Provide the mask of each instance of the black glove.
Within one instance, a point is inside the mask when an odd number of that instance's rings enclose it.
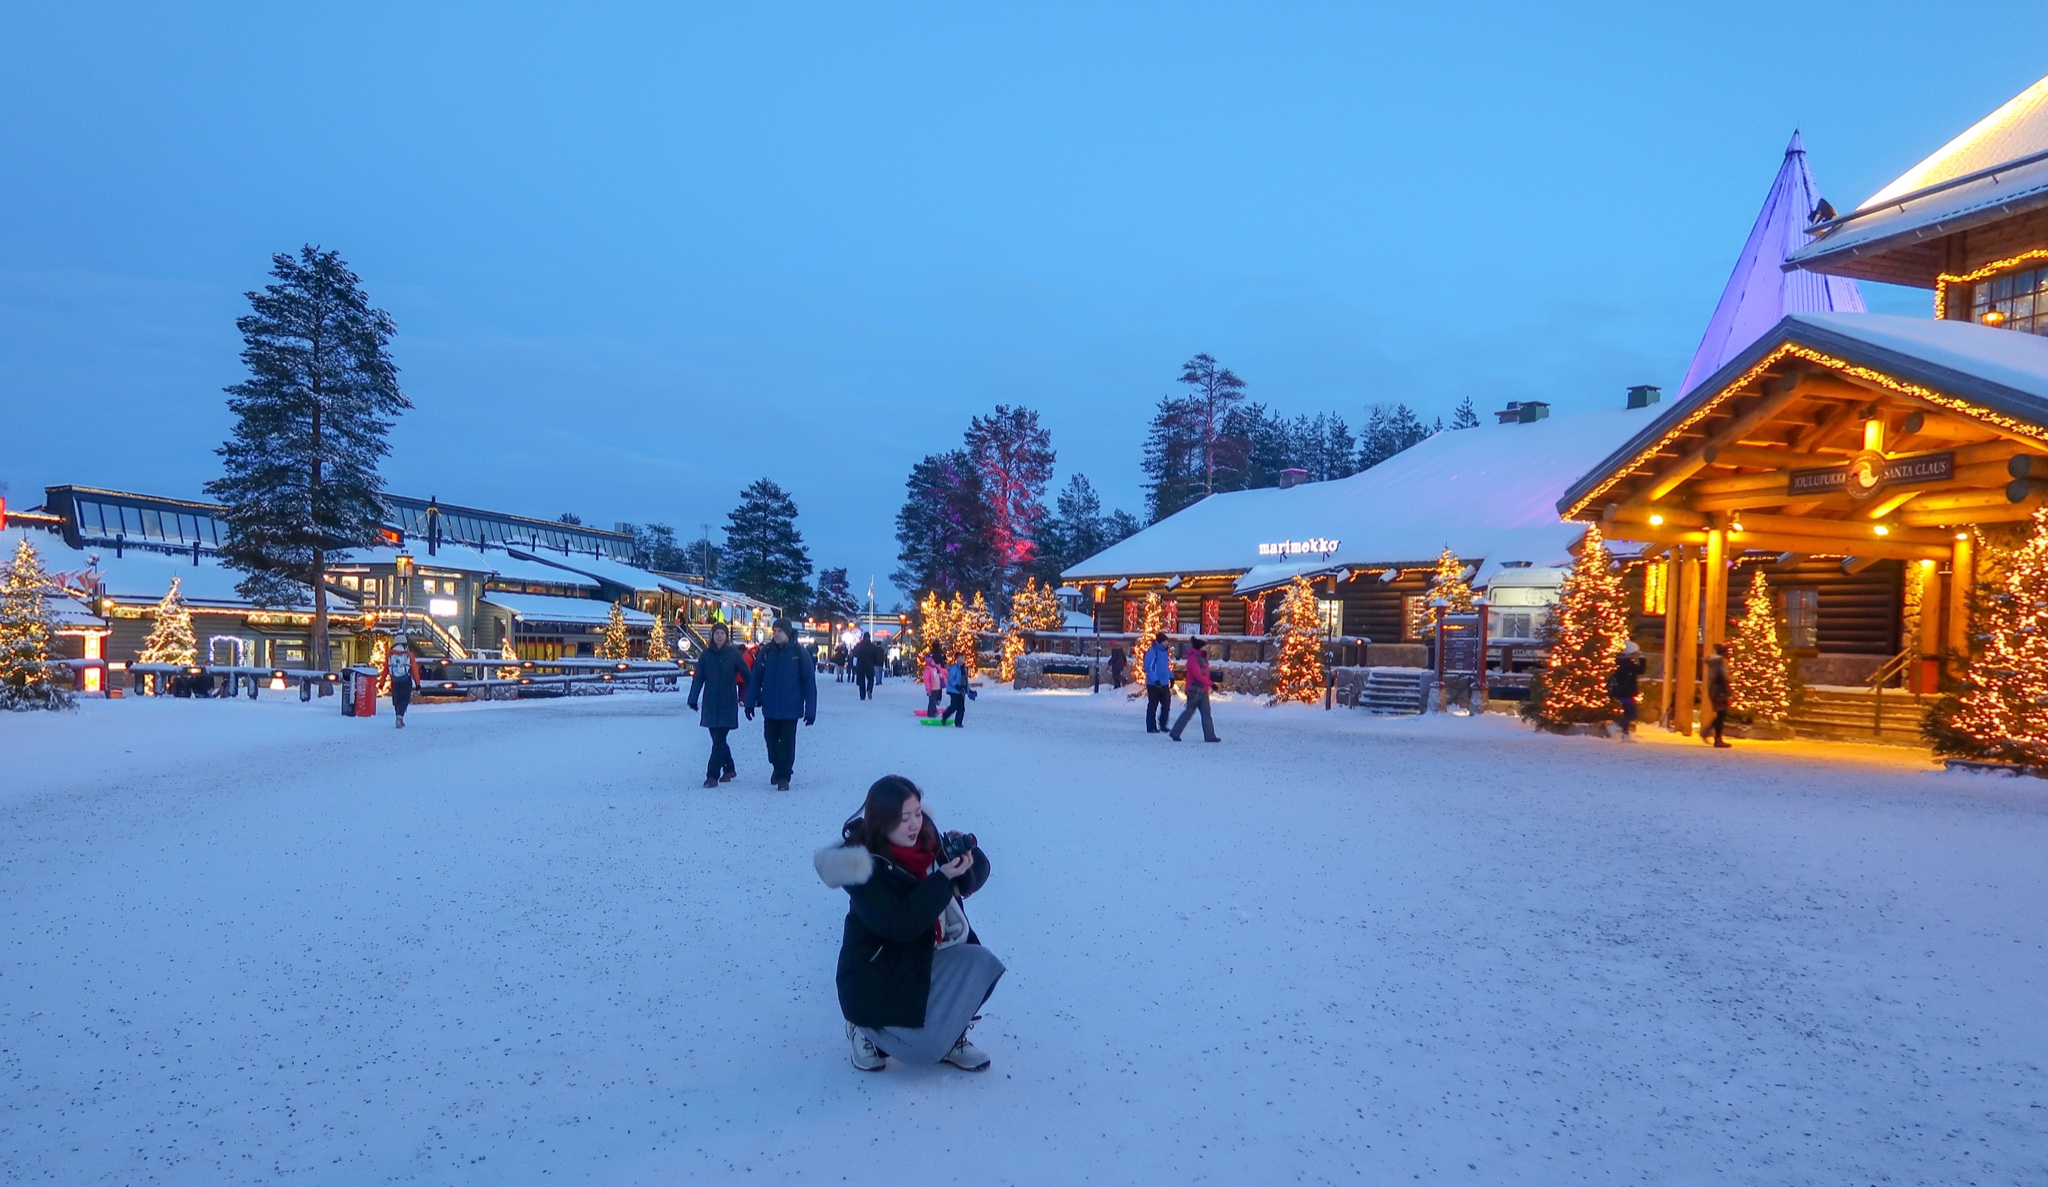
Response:
[[[807,727],[815,726],[815,718],[811,717],[807,717],[803,720],[803,724]]]
[[[747,720],[752,721],[755,717],[755,712],[752,707],[748,707],[745,712]]]

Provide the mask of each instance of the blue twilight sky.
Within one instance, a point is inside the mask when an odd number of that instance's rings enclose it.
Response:
[[[0,477],[23,506],[60,481],[196,496],[228,427],[220,388],[238,377],[236,317],[274,252],[311,242],[340,250],[400,327],[393,349],[416,409],[398,426],[386,474],[393,490],[538,515],[718,526],[743,483],[766,474],[793,490],[816,562],[887,580],[903,477],[917,456],[954,444],[970,415],[1003,401],[1041,409],[1066,475],[1084,471],[1114,504],[1140,510],[1138,449],[1148,411],[1190,353],[1207,349],[1248,379],[1253,396],[1290,415],[1401,399],[1438,415],[1469,394],[1482,410],[1519,397],[1605,407],[1638,381],[1676,386],[1795,125],[1826,194],[1847,208],[2048,71],[2048,6],[1693,4],[1065,5],[272,5],[20,5],[0,15]],[[1865,289],[1873,310],[1925,313],[1924,293]]]

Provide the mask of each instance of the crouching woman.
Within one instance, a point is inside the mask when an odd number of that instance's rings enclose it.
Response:
[[[939,832],[923,809],[921,792],[909,779],[891,775],[873,783],[862,810],[842,826],[842,843],[819,850],[813,862],[825,885],[847,891],[850,901],[835,978],[855,1068],[882,1071],[887,1055],[915,1065],[945,1062],[966,1070],[984,1071],[992,1061],[966,1038],[968,1027],[1004,972],[1003,964],[983,947],[968,922],[962,903],[988,880],[991,865],[978,846],[942,864]]]

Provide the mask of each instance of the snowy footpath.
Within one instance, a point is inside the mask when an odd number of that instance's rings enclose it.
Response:
[[[1252,1184],[1277,1183],[2042,1184],[2048,1166],[2048,783],[1938,773],[1905,751],[1548,738],[1505,719],[1375,720],[1353,712],[1220,704],[1221,746],[1144,735],[1138,705],[1120,696],[986,691],[962,731],[915,725],[916,689],[886,683],[871,704],[827,681],[819,726],[802,733],[794,791],[769,789],[757,726],[735,735],[741,778],[714,792],[700,787],[705,738],[675,694],[417,708],[407,730],[341,718],[334,701],[93,703],[66,717],[0,714],[0,1177],[63,1184],[681,1183]],[[975,1033],[994,1069],[851,1069],[831,983],[845,896],[818,884],[809,857],[887,771],[921,783],[938,823],[979,833],[995,874],[969,912],[1009,969]]]

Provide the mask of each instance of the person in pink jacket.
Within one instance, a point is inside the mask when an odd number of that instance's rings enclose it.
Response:
[[[927,718],[937,717],[939,702],[944,683],[944,670],[943,657],[936,647],[926,654],[922,675],[922,682],[928,697]]]
[[[1211,715],[1210,698],[1212,683],[1203,640],[1197,637],[1191,640],[1185,663],[1184,688],[1184,707],[1170,732],[1171,740],[1178,742],[1191,717],[1199,712],[1206,742],[1220,742],[1214,728]]]

